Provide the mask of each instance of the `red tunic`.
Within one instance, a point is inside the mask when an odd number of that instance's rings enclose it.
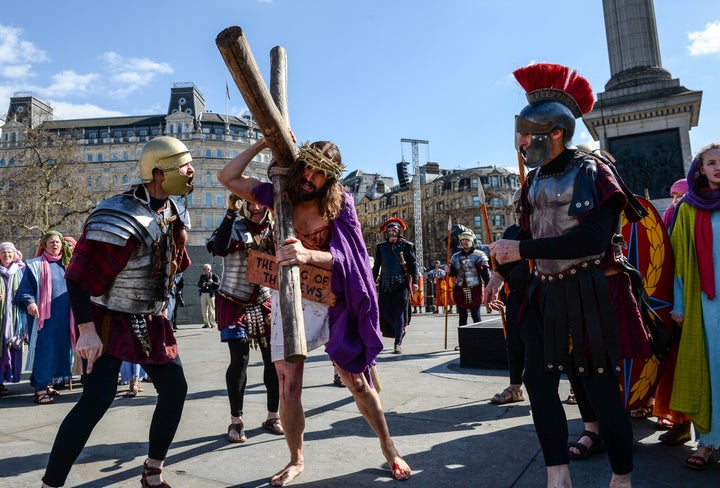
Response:
[[[93,304],[92,313],[97,332],[103,343],[103,352],[119,359],[133,363],[164,364],[174,359],[178,353],[177,345],[172,329],[172,325],[165,316],[165,312],[161,315],[145,315],[145,320],[152,349],[149,357],[145,355],[141,346],[130,326],[131,315],[108,310]],[[118,273],[126,266],[132,253],[136,250],[139,244],[135,238],[130,238],[124,247],[86,239],[84,232],[74,250],[73,257],[66,270],[65,278],[75,283],[91,296],[100,296],[110,287]],[[181,247],[177,257],[178,273],[190,267],[190,260],[185,247]],[[182,229],[181,221],[177,220],[173,224],[174,235],[176,238]]]

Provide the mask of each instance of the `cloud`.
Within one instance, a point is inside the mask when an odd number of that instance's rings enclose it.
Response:
[[[706,24],[705,29],[701,31],[688,32],[688,38],[691,42],[691,46],[687,46],[691,56],[698,56],[717,53],[720,53],[720,20],[717,20]]]
[[[20,29],[0,24],[0,75],[7,78],[20,79],[26,78],[32,75],[31,68],[33,63],[45,62],[49,60],[47,54],[32,43],[21,39],[22,30]]]
[[[81,75],[71,70],[67,70],[52,76],[52,84],[46,88],[37,90],[47,97],[60,97],[68,95],[88,94],[96,85],[100,77],[96,74],[87,74]]]
[[[50,101],[53,109],[54,118],[58,120],[69,120],[102,117],[108,117],[121,116],[125,115],[122,112],[107,110],[92,104],[75,104],[59,101]]]
[[[109,92],[109,95],[116,98],[121,98],[149,84],[157,75],[164,74],[172,74],[174,71],[168,63],[157,62],[147,58],[126,58],[114,52],[106,52],[103,56],[109,75],[108,80],[112,87]]]

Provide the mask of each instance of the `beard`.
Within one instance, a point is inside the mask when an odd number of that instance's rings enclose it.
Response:
[[[300,188],[297,197],[299,202],[305,202],[320,199],[324,196],[332,181],[328,180],[319,190],[315,186],[308,182],[303,182],[308,184],[314,190],[308,191],[302,185]]]

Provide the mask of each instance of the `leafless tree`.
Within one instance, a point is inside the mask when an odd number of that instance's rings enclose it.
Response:
[[[78,236],[85,218],[98,202],[108,195],[108,188],[91,187],[87,184],[88,164],[81,159],[75,136],[71,133],[59,134],[51,133],[40,128],[26,128],[16,149],[5,151],[6,165],[0,169],[0,235],[3,240],[12,240],[27,250],[32,248],[42,234],[50,230],[57,230],[66,235]]]

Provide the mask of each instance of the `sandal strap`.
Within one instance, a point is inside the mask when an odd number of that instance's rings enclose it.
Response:
[[[588,430],[584,430],[578,439],[578,443],[583,436],[590,438],[593,443],[593,447],[597,446],[602,445],[602,439],[599,434],[596,433]]]
[[[162,471],[164,471],[160,468],[152,467],[148,465],[147,459],[144,463],[143,468],[143,473],[142,477],[145,478],[149,476],[152,476],[161,475]]]

